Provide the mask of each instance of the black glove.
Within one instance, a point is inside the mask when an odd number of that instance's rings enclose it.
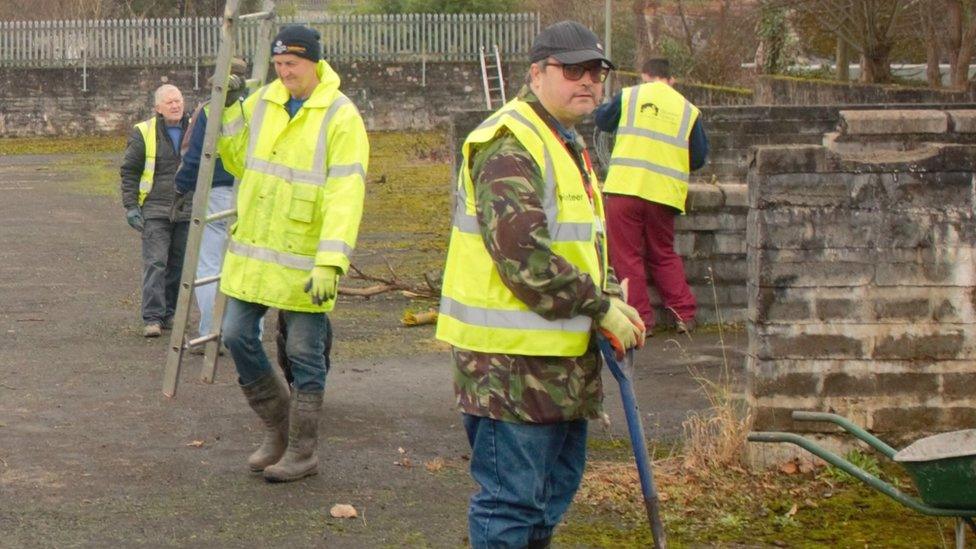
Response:
[[[126,218],[129,225],[137,231],[142,232],[144,228],[144,220],[140,208],[131,208],[126,213]]]
[[[181,213],[183,213],[187,208],[187,204],[192,210],[192,201],[193,191],[186,193],[181,193],[177,190],[175,194],[173,203],[171,207],[169,217],[171,222],[175,222]]]
[[[227,85],[227,92],[225,102],[225,107],[229,107],[239,101],[243,95],[246,88],[246,82],[241,76],[231,74],[229,77]]]

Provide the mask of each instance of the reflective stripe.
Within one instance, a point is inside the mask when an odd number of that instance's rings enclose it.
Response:
[[[147,158],[144,164],[144,172],[149,171],[154,171],[155,169],[155,158],[151,159]]]
[[[616,135],[633,135],[647,138],[683,148],[688,146],[688,141],[684,139],[675,137],[659,132],[642,128],[628,127],[619,127]]]
[[[628,104],[629,110],[626,126],[631,127],[636,127],[636,117],[639,86],[635,86],[628,89],[630,96]]]
[[[251,170],[267,175],[278,177],[290,183],[305,183],[318,186],[324,186],[326,177],[322,173],[294,168],[282,164],[274,163],[264,160],[252,157],[248,157],[244,168]]]
[[[651,163],[647,161],[635,159],[623,158],[612,158],[609,166],[618,166],[642,169],[670,177],[687,182],[690,175],[681,171]]]
[[[248,258],[271,263],[294,269],[305,270],[311,270],[314,266],[314,258],[306,256],[302,256],[274,250],[272,249],[245,244],[233,239],[231,239],[228,245],[228,251],[237,255]]]
[[[263,121],[267,108],[267,102],[262,100],[268,89],[267,85],[260,90],[260,94],[257,98],[257,103],[252,113],[251,123],[252,130],[249,136],[246,158],[251,158],[257,145],[262,128]]]
[[[545,183],[543,195],[541,199],[543,210],[547,220],[547,227],[552,241],[557,242],[580,241],[589,241],[593,225],[589,223],[559,223],[558,218],[558,205],[556,199],[556,191],[555,170],[549,149],[545,146],[545,142],[535,126],[519,112],[513,110],[505,113],[528,128],[543,142],[544,160],[544,175]],[[454,219],[454,224],[462,233],[481,234],[476,217],[466,212],[467,191],[466,186],[462,184],[459,188]],[[485,126],[484,122],[479,128]]]
[[[678,132],[678,137],[682,139],[685,144],[687,144],[687,140],[686,136],[688,133],[689,125],[692,113],[692,105],[686,98],[682,116],[682,120]]]
[[[317,249],[318,252],[336,252],[341,253],[347,256],[352,256],[353,248],[341,240],[320,240]]]
[[[455,213],[454,226],[458,228],[463,233],[480,234],[480,228],[475,215],[467,215],[465,212],[464,202],[458,199],[458,205]]]
[[[245,123],[243,115],[226,124],[222,124],[221,133],[224,136],[230,136],[234,135],[238,133],[245,127]]]
[[[153,181],[151,180],[140,180],[139,185],[139,192],[148,194],[150,192],[153,185]]]
[[[500,310],[469,306],[454,300],[444,295],[441,300],[440,307],[440,313],[454,318],[466,324],[490,328],[498,328],[532,330],[542,330],[585,333],[591,329],[592,319],[585,316],[579,316],[569,319],[562,319],[550,321],[531,311],[507,310]]]
[[[353,164],[335,165],[329,167],[328,177],[341,177],[358,174],[365,181],[366,173],[362,163],[355,163]]]
[[[340,107],[352,104],[350,100],[343,95],[339,95],[332,103],[323,118],[321,125],[321,131],[317,142],[312,165],[314,167],[321,167],[325,165],[325,157],[327,149],[328,133],[331,121]]]

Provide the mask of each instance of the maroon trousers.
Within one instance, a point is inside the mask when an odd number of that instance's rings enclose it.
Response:
[[[682,259],[674,252],[674,218],[677,211],[667,206],[647,201],[633,196],[607,194],[605,200],[610,261],[619,281],[628,280],[628,303],[639,312],[648,330],[654,325],[654,317],[648,294],[648,277],[658,291],[664,306],[683,321],[694,319],[696,312],[696,301],[686,280]]]

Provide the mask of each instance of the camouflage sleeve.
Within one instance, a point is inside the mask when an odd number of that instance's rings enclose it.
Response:
[[[546,216],[541,201],[544,185],[542,175],[531,157],[514,136],[503,133],[474,153],[472,163],[477,217],[483,240],[504,284],[533,311],[550,320],[581,315],[600,317],[609,307],[609,303],[591,277],[552,251]]]

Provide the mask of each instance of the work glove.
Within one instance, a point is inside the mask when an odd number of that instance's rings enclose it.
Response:
[[[601,331],[608,339],[615,351],[617,360],[623,360],[627,350],[636,347],[642,347],[644,342],[644,335],[645,327],[637,311],[618,298],[611,298],[609,310],[598,321],[598,325]]]
[[[225,102],[225,107],[230,107],[241,99],[246,89],[246,81],[240,76],[232,74],[228,77],[227,92]]]
[[[176,189],[173,203],[170,210],[169,216],[170,222],[176,222],[177,218],[186,211],[189,202],[190,207],[192,207],[192,192],[188,193],[182,193],[177,190]]]
[[[144,228],[144,220],[142,216],[140,208],[133,208],[126,211],[126,219],[129,225],[133,228],[141,233]]]
[[[338,268],[333,266],[315,266],[312,270],[309,278],[304,287],[304,291],[310,294],[312,303],[316,305],[320,305],[336,297],[337,293]]]

